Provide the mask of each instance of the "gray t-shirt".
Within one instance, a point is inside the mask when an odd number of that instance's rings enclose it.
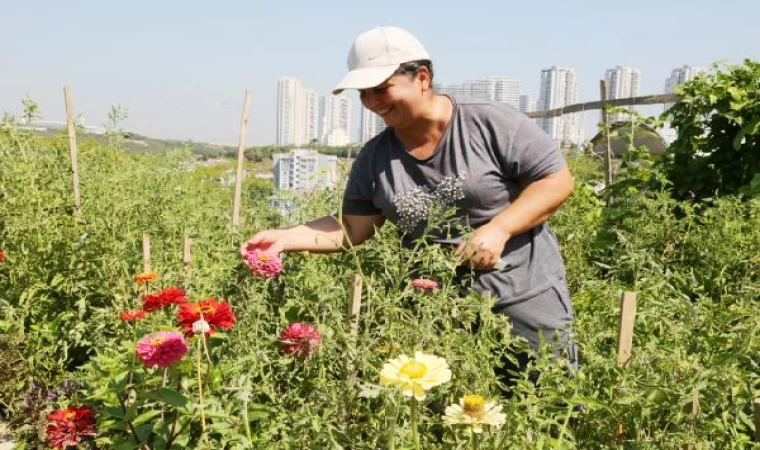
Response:
[[[507,104],[486,101],[452,98],[454,107],[451,120],[432,156],[422,161],[408,154],[396,137],[392,128],[387,129],[366,144],[353,164],[345,191],[342,209],[344,215],[383,215],[402,230],[404,245],[409,245],[424,233],[429,211],[436,205],[454,205],[458,217],[474,229],[488,222],[507,207],[526,185],[563,168],[566,164],[555,143],[531,120]],[[556,240],[548,225],[542,224],[509,240],[501,257],[507,265],[501,269],[476,271],[475,289],[480,292],[487,290],[496,295],[499,306],[506,306],[532,297],[548,289],[566,274]],[[434,241],[455,244],[462,238],[458,227],[445,226],[432,233]]]

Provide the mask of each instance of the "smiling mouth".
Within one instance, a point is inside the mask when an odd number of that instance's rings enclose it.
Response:
[[[381,110],[377,110],[375,111],[378,115],[382,116],[387,114],[392,108],[393,107],[388,107],[386,108]]]

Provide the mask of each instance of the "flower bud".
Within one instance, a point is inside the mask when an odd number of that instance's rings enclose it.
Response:
[[[194,334],[204,334],[210,331],[210,327],[209,323],[202,319],[199,320],[195,322],[194,322],[192,326],[192,330]]]

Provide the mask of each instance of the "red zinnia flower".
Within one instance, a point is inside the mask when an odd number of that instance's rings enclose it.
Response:
[[[0,263],[3,263],[5,261],[6,257],[5,253],[2,251],[0,251]]]
[[[156,294],[146,294],[143,298],[144,301],[143,310],[147,312],[152,312],[170,304],[175,304],[179,305],[187,302],[188,300],[183,290],[175,287],[170,287],[163,290]]]
[[[184,330],[187,336],[193,336],[193,324],[202,318],[210,326],[210,330],[205,335],[210,335],[220,328],[229,330],[234,326],[236,319],[231,309],[230,305],[225,301],[219,302],[213,297],[198,303],[187,303],[181,304],[177,316],[180,320],[177,325]]]
[[[125,311],[120,314],[120,318],[125,321],[133,321],[142,319],[146,316],[146,312],[142,310],[138,309],[130,309]]]
[[[306,323],[293,323],[284,329],[280,336],[279,341],[285,353],[301,359],[305,359],[314,351],[318,350],[321,338],[319,331],[313,325]]]
[[[46,428],[48,444],[58,450],[66,449],[70,447],[76,447],[78,443],[84,438],[93,438],[95,435],[95,422],[92,409],[86,406],[79,407],[70,405],[65,409],[59,409],[55,411],[48,416],[49,423]]]

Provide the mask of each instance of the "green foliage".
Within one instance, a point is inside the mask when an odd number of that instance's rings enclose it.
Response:
[[[682,98],[666,113],[679,136],[668,148],[665,170],[668,178],[672,183],[675,195],[681,199],[689,197],[704,198],[737,193],[760,173],[760,63],[746,60],[741,65],[717,67],[714,73],[696,78],[680,86],[677,91]]]
[[[25,125],[31,125],[34,120],[41,118],[40,108],[39,104],[30,98],[27,97],[22,100],[23,108],[22,118]]]
[[[48,411],[68,403],[92,405],[97,411],[99,448],[350,449],[409,448],[410,402],[379,385],[379,370],[388,359],[420,350],[446,358],[454,374],[452,381],[431,390],[420,406],[422,449],[468,449],[467,431],[442,425],[442,410],[463,395],[477,393],[501,403],[508,418],[504,427],[484,433],[481,449],[570,448],[752,448],[752,401],[760,392],[757,300],[760,296],[758,202],[729,197],[707,202],[682,201],[651,185],[651,165],[633,165],[647,156],[636,154],[621,172],[621,185],[610,203],[593,192],[596,161],[582,155],[568,161],[576,176],[576,192],[551,220],[566,260],[576,317],[582,369],[573,377],[544,356],[532,363],[542,373],[539,386],[519,377],[511,398],[504,397],[491,369],[501,357],[525,346],[511,335],[505,318],[491,313],[490,305],[454,276],[454,264],[446,248],[423,245],[405,250],[390,225],[364,246],[336,255],[287,254],[284,273],[275,280],[256,280],[241,266],[236,244],[256,230],[335,212],[341,196],[337,189],[292,199],[299,205],[289,220],[273,213],[255,181],[247,185],[241,234],[230,233],[232,188],[219,182],[217,172],[201,170],[188,151],[160,156],[126,153],[94,140],[82,140],[80,159],[84,222],[75,221],[65,137],[30,137],[9,124],[0,131],[0,249],[8,255],[0,270],[0,413],[10,420],[20,449],[37,447]],[[141,305],[140,292],[131,277],[142,270],[142,233],[152,235],[152,268],[161,275],[157,287],[184,286],[193,302],[213,296],[229,300],[238,320],[233,330],[212,341],[208,358],[194,339],[190,354],[164,376],[161,370],[144,368],[133,358],[136,339],[149,332],[175,327],[172,311],[153,313],[145,321],[126,323],[117,318],[121,311]],[[633,359],[627,370],[616,367],[615,355],[619,294],[632,289],[639,295]],[[294,321],[314,322],[322,334],[322,351],[303,362],[283,354],[276,339],[283,328]],[[27,408],[33,380],[45,392],[73,378],[83,385],[73,396],[39,401]],[[363,279],[362,309],[356,325],[345,314],[353,274]],[[442,288],[421,295],[408,285],[413,272],[438,280]],[[183,270],[181,251],[185,235],[193,238],[193,270]],[[204,399],[201,407],[196,363],[200,354]],[[575,406],[584,404],[587,414],[577,414]]]

